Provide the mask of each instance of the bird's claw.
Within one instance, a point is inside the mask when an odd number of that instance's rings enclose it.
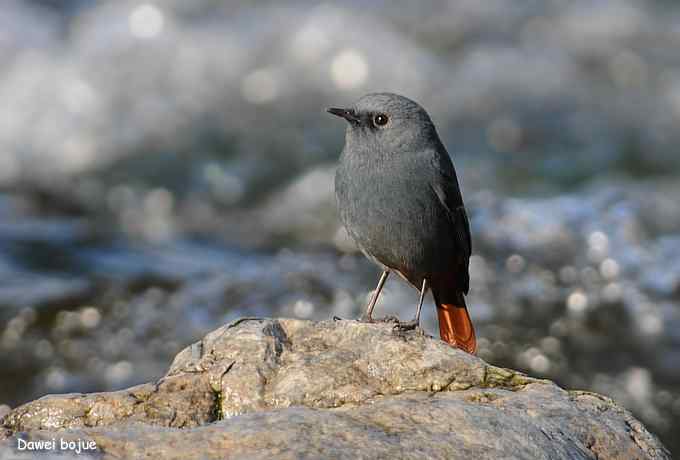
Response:
[[[390,315],[382,318],[375,318],[364,315],[358,319],[359,322],[370,323],[399,323],[399,319],[395,316]]]
[[[414,320],[403,322],[398,321],[393,328],[396,331],[405,331],[414,330],[420,332],[422,332],[420,325],[418,320],[414,319]]]
[[[399,323],[399,319],[395,316],[391,315],[388,315],[378,320],[379,322],[388,323]]]

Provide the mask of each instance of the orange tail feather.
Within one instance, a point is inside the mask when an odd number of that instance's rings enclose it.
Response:
[[[445,295],[452,291],[451,287],[435,290],[433,285],[433,292],[437,309],[441,339],[452,345],[457,347],[471,354],[475,353],[477,346],[475,333],[472,322],[468,313],[464,298],[462,292],[456,292],[452,295]]]

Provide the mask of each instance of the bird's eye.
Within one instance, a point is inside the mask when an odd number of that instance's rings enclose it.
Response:
[[[377,126],[383,126],[387,124],[388,120],[389,120],[387,115],[380,113],[381,114],[376,114],[373,119],[374,124]]]

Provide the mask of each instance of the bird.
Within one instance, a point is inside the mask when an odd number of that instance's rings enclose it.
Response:
[[[395,327],[405,330],[419,329],[421,309],[426,295],[431,290],[437,308],[440,336],[442,340],[471,354],[476,352],[476,337],[465,299],[469,289],[469,262],[472,248],[469,222],[453,163],[428,113],[420,104],[402,95],[384,92],[366,94],[347,108],[328,108],[327,112],[345,119],[347,123],[344,146],[335,175],[335,191],[339,217],[348,234],[367,258],[379,266],[383,272],[360,320],[365,322],[388,321],[374,319],[372,313],[388,276],[392,271],[421,293],[413,321],[398,321]]]

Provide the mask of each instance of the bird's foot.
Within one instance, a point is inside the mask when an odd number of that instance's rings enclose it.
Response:
[[[374,318],[370,316],[364,315],[358,319],[359,322],[370,323],[399,323],[398,317],[389,315],[382,318]]]
[[[390,315],[385,316],[385,317],[373,320],[376,322],[387,323],[399,323],[399,319],[396,316]]]
[[[367,323],[372,323],[376,322],[376,320],[370,316],[366,315],[363,315],[357,319],[358,322]]]
[[[420,326],[419,321],[420,320],[415,319],[403,322],[399,321],[394,325],[393,330],[403,332],[413,330],[417,332],[422,334],[424,332]]]

